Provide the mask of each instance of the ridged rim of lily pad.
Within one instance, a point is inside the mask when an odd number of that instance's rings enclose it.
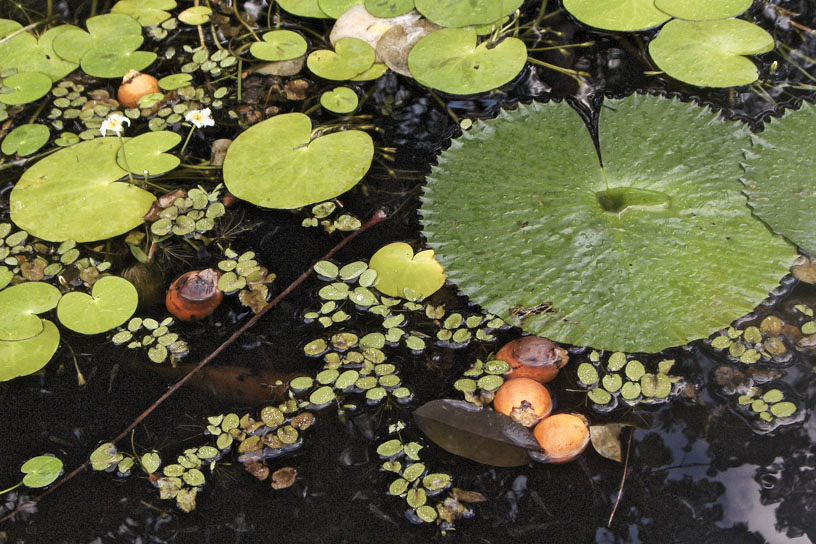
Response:
[[[59,289],[48,283],[42,282],[25,282],[7,288],[0,291],[0,335],[0,341],[19,341],[34,337],[40,334],[43,329],[43,320],[37,316],[56,307],[62,295]]]
[[[257,124],[240,134],[229,147],[223,165],[224,182],[231,193],[237,197],[262,207],[282,209],[290,209],[331,199],[345,192],[358,183],[369,169],[373,156],[373,141],[367,133],[357,130],[335,132],[313,138],[311,119],[300,112],[278,115]]]
[[[507,37],[495,44],[484,42],[477,44],[477,34],[475,29],[470,28],[444,28],[428,34],[419,40],[410,51],[407,62],[412,76],[423,85],[452,94],[463,95],[480,93],[494,89],[509,82],[521,72],[527,62],[527,49],[525,43],[516,38]]]
[[[776,286],[795,256],[791,247],[751,216],[739,183],[741,148],[747,140],[746,130],[736,123],[722,121],[708,109],[650,96],[634,96],[608,103],[601,111],[598,129],[603,170],[583,120],[565,103],[523,105],[488,122],[479,122],[442,153],[428,180],[421,209],[424,233],[453,284],[486,309],[532,333],[561,342],[625,352],[653,352],[708,336],[753,309]]]
[[[738,16],[751,7],[753,0],[654,0],[654,6],[658,9],[676,18],[690,20],[706,20],[723,19]]]
[[[12,221],[19,227],[40,238],[50,241],[63,241],[68,239],[84,242],[106,239],[126,232],[140,225],[155,199],[152,194],[128,183],[117,181],[127,174],[116,162],[116,154],[121,146],[117,137],[105,137],[83,142],[61,149],[31,166],[21,177],[10,194],[10,212]]]
[[[60,336],[59,330],[50,320],[42,320],[43,328],[42,332],[34,337],[18,341],[0,341],[0,381],[7,381],[17,377],[31,374],[38,371],[48,363],[58,347]]]
[[[2,141],[0,145],[0,150],[7,155],[12,155],[16,154],[21,157],[29,155],[35,152],[45,145],[50,137],[50,131],[48,126],[40,124],[24,124],[13,129]]]
[[[267,61],[281,61],[294,59],[300,57],[306,53],[308,48],[307,42],[299,33],[289,30],[282,29],[280,30],[275,30],[264,33],[262,37],[263,41],[252,43],[250,47],[250,53],[256,58]]]
[[[476,25],[484,25],[493,23],[512,13],[522,5],[523,0],[415,0],[415,9],[431,22],[444,27],[455,28]]]
[[[67,293],[61,298],[57,307],[57,315],[62,325],[76,332],[88,335],[98,334],[112,329],[126,322],[134,313],[138,304],[138,294],[135,287],[126,279],[116,276],[105,276],[95,282],[92,288],[91,295],[75,291]]]
[[[32,102],[46,95],[51,88],[52,84],[51,78],[44,74],[37,72],[21,72],[8,77],[2,80],[2,86],[11,90],[0,93],[0,102],[9,105],[19,105]]]
[[[788,110],[781,119],[772,119],[761,133],[751,134],[751,147],[745,150],[744,173],[743,180],[745,193],[749,199],[748,203],[754,214],[767,223],[770,228],[811,254],[816,254],[816,193],[813,189],[814,185],[813,174],[816,169],[816,160],[812,148],[812,141],[803,135],[813,134],[816,127],[816,107],[804,102],[798,111]]]
[[[738,19],[729,19],[706,21],[689,21],[674,19],[663,26],[656,38],[649,43],[649,53],[655,64],[669,76],[689,84],[706,87],[728,87],[751,84],[758,79],[759,73],[755,63],[745,56],[771,51],[775,44],[774,39],[767,31],[752,23]]]
[[[589,26],[606,30],[630,32],[650,29],[658,26],[669,20],[671,16],[655,7],[655,0],[563,0],[564,9],[581,22]]]

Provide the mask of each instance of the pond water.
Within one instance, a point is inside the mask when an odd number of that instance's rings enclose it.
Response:
[[[674,359],[671,374],[682,378],[667,403],[595,410],[575,375],[578,362],[589,360],[591,349],[569,345],[571,362],[549,386],[558,411],[582,412],[594,424],[627,423],[621,435],[625,464],[602,457],[591,447],[573,462],[507,468],[484,465],[445,452],[421,434],[410,413],[433,399],[462,397],[453,385],[477,358],[485,360],[504,343],[522,334],[515,327],[495,330],[495,342],[472,341],[457,349],[431,341],[418,355],[404,346],[383,348],[413,395],[408,403],[387,399],[370,407],[358,397],[344,400],[359,406],[319,408],[298,449],[268,462],[270,468],[293,467],[298,475],[292,486],[276,490],[252,477],[233,452],[201,470],[207,476],[190,513],[181,512],[173,500],[164,500],[138,466],[128,478],[86,469],[14,519],[0,522],[0,542],[253,542],[278,540],[289,543],[460,542],[680,542],[743,543],[816,541],[816,425],[809,412],[816,398],[813,350],[792,350],[786,357],[750,365],[706,339],[639,358],[648,365]],[[465,97],[436,92],[391,71],[371,82],[349,83],[364,98],[352,123],[366,125],[380,151],[362,182],[337,198],[344,210],[362,221],[384,208],[389,220],[367,230],[333,257],[338,264],[369,259],[381,246],[397,240],[424,248],[418,211],[422,184],[437,154],[460,132],[460,120],[490,118],[520,102],[568,100],[594,128],[603,100],[643,91],[706,105],[757,130],[769,119],[814,98],[816,11],[808,1],[756,1],[744,17],[769,31],[782,46],[756,57],[762,83],[722,89],[697,88],[657,74],[643,47],[657,31],[629,33],[592,30],[566,15],[560,1],[544,1],[544,29],[527,38],[527,48],[565,47],[536,53],[537,60],[584,73],[581,86],[572,75],[528,63],[519,75],[498,90]],[[61,347],[41,372],[0,383],[0,489],[20,481],[19,467],[33,456],[50,453],[62,460],[66,474],[82,464],[101,443],[113,439],[182,375],[155,372],[144,351],[112,343],[110,333],[86,336],[61,327]],[[269,293],[275,297],[348,233],[303,226],[312,206],[296,211],[266,209],[241,201],[228,208],[209,245],[168,238],[155,250],[160,272],[152,281],[162,293],[181,272],[215,265],[224,258],[218,244],[247,252],[276,276]],[[245,74],[238,103],[236,78],[222,80],[229,93],[215,113],[215,126],[193,131],[182,166],[152,181],[169,186],[213,188],[223,180],[220,169],[206,169],[214,139],[235,137],[249,126],[276,113],[308,112],[316,126],[339,118],[319,106],[319,94],[338,85],[304,70],[291,77]],[[317,293],[327,282],[312,276],[211,362],[213,367],[247,369],[254,377],[266,372],[316,374],[324,361],[304,356],[304,345],[325,333],[303,316],[323,303]],[[177,390],[117,445],[122,452],[139,455],[156,449],[166,465],[189,449],[212,443],[207,417],[228,413],[257,415],[262,406],[237,399],[215,380]],[[388,494],[394,475],[384,470],[376,448],[391,437],[389,425],[405,423],[400,439],[422,444],[421,458],[431,472],[451,474],[456,488],[482,494],[484,502],[461,502],[471,512],[451,525],[421,522],[401,498]],[[190,346],[182,366],[202,360],[250,319],[253,312],[230,295],[212,316],[171,327]],[[816,288],[789,275],[757,310],[734,324],[738,330],[759,327],[769,315],[801,327],[816,304]],[[26,24],[41,21],[50,9],[55,20],[81,26],[92,13],[108,13],[114,1],[3,2],[0,15]],[[197,46],[200,27],[211,50],[216,51],[209,26],[179,25],[162,36],[148,34],[140,49],[160,53],[148,70],[159,78],[181,71],[183,46]],[[58,131],[83,129],[81,122],[63,117],[63,129],[53,127],[54,92],[9,112],[9,129],[31,119],[51,127],[49,150]],[[797,406],[794,415],[765,422],[738,396],[776,389]],[[236,47],[253,41],[228,1],[201,1],[215,9],[224,47]],[[11,188],[35,160],[3,156],[0,173],[0,221],[9,222]],[[117,272],[136,263],[120,236],[110,243],[80,245]],[[262,1],[236,2],[237,13],[261,34],[280,14]],[[283,23],[308,35],[313,47],[321,46],[332,24],[282,13]],[[481,312],[449,283],[428,300],[468,315]],[[76,70],[66,80],[114,95],[120,80],[95,78]],[[0,517],[43,490],[20,488],[0,497]],[[379,327],[374,316],[356,311],[347,328],[364,334]],[[134,119],[125,136],[145,132],[153,115]],[[522,22],[534,19],[542,4],[529,1],[522,6]],[[167,315],[162,306],[140,309],[138,315],[162,320]],[[193,75],[198,86],[221,77],[198,70]],[[166,127],[186,138],[189,128],[179,121]],[[300,97],[295,85],[279,90],[292,79],[309,83]],[[417,327],[432,335],[439,327],[421,319]],[[259,62],[242,50],[243,70]],[[173,17],[192,4],[180,1]],[[171,46],[180,53],[171,59],[165,53]],[[78,385],[77,366],[86,382]]]

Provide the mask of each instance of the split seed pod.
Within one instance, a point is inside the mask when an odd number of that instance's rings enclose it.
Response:
[[[590,432],[587,419],[580,414],[572,413],[561,413],[543,419],[533,430],[533,434],[543,451],[544,455],[549,463],[563,463],[571,461],[584,451],[590,440]]]
[[[505,361],[512,367],[504,376],[508,378],[518,378],[523,377],[530,378],[542,383],[547,383],[555,379],[559,371],[569,360],[568,354],[566,350],[558,346],[549,339],[533,336],[527,336],[512,341],[502,347],[496,355],[496,359]]]
[[[506,381],[496,392],[493,403],[495,410],[513,418],[521,424],[528,427],[535,425],[540,420],[548,416],[552,409],[552,402],[548,390],[541,383],[529,378],[515,378]]]
[[[219,305],[223,297],[222,291],[218,289],[217,285],[219,277],[219,273],[213,269],[187,272],[175,280],[171,285],[166,296],[165,303],[168,311],[182,321],[191,321],[201,319],[211,314]]]
[[[143,96],[154,93],[161,92],[156,78],[148,74],[144,74],[134,70],[130,70],[123,78],[122,83],[119,88],[117,94],[118,101],[124,106],[128,108],[133,108],[138,107],[138,100]]]

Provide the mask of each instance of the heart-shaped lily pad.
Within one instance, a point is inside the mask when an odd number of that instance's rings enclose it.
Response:
[[[21,157],[29,155],[40,149],[48,140],[50,136],[50,131],[46,125],[38,124],[26,124],[17,127],[4,138],[0,147],[3,153],[7,155],[11,155],[16,154]]]
[[[144,27],[157,25],[171,17],[171,13],[167,11],[175,8],[177,4],[175,0],[120,0],[110,9],[111,13],[124,14],[132,17],[138,21]]]
[[[170,171],[176,168],[181,161],[177,156],[164,152],[178,145],[182,139],[179,134],[169,131],[156,131],[142,134],[128,140],[123,147],[117,154],[117,163],[124,170],[126,162],[133,174],[146,177],[159,175]],[[125,152],[127,157],[122,157]]]
[[[0,381],[6,381],[20,376],[24,376],[36,372],[48,363],[58,347],[60,337],[59,330],[50,320],[42,320],[42,331],[36,336],[24,340],[14,341],[0,341]]]
[[[415,4],[414,0],[366,0],[365,3],[366,10],[373,16],[383,18],[392,18],[409,12],[413,9]]]
[[[116,276],[106,276],[95,282],[93,286],[91,295],[78,292],[69,292],[64,295],[57,306],[57,315],[61,323],[68,328],[77,332],[88,335],[97,334],[110,330],[122,324],[132,316],[138,304],[138,294],[134,286],[126,279]]]
[[[644,30],[656,27],[669,20],[671,16],[655,7],[655,0],[563,0],[564,8],[574,17],[584,24],[597,28],[615,31],[633,31]]]
[[[0,341],[16,341],[28,339],[39,335],[43,329],[43,320],[37,316],[56,307],[62,295],[60,291],[52,285],[42,282],[25,282],[0,291],[0,335]]]
[[[654,6],[660,10],[676,18],[690,20],[706,20],[723,19],[740,15],[752,5],[754,0],[654,0]]]
[[[687,21],[675,19],[665,25],[654,40],[649,43],[649,53],[656,64],[671,77],[693,85],[711,87],[726,87],[751,84],[759,77],[755,64],[744,56],[771,51],[775,43],[773,37],[761,27],[740,19],[730,19],[707,21]]]
[[[0,81],[0,102],[10,105],[15,105],[24,104],[35,101],[47,94],[52,85],[52,81],[50,77],[44,74],[37,72],[23,72],[15,74]]]
[[[743,181],[751,210],[775,232],[782,235],[812,255],[816,253],[816,189],[814,185],[813,174],[816,169],[816,156],[811,152],[812,141],[803,135],[813,134],[816,129],[816,107],[804,102],[799,111],[788,110],[781,119],[772,119],[761,133],[751,135],[752,145],[746,152]]]
[[[263,34],[263,42],[254,42],[250,47],[250,53],[256,58],[267,61],[279,61],[288,60],[300,57],[306,53],[308,45],[306,41],[301,35],[296,32],[288,30],[274,30]]]
[[[327,50],[321,50],[313,51],[307,58],[307,66],[317,76],[332,80],[348,80],[366,71],[374,65],[375,53],[373,48],[365,42],[356,38],[347,37],[339,40],[335,43],[335,51]]]
[[[523,0],[415,0],[415,6],[417,11],[434,23],[444,27],[463,27],[473,25],[481,25],[493,23],[512,13],[521,6]]]
[[[140,225],[155,199],[152,193],[118,180],[127,174],[115,161],[120,142],[116,136],[85,141],[58,151],[34,164],[22,176],[12,191],[10,197],[11,218],[19,227],[44,240],[59,241],[70,239],[81,242],[105,239],[124,233]]]
[[[211,7],[203,6],[194,6],[186,9],[178,15],[178,19],[186,24],[197,26],[205,23],[210,20],[212,13]]]
[[[53,50],[53,40],[62,33],[69,30],[80,30],[72,25],[60,25],[47,30],[38,38],[27,32],[21,32],[9,38],[0,45],[0,65],[7,69],[15,68],[20,72],[38,72],[48,75],[55,82],[64,77],[78,67],[77,63],[67,61],[61,58]],[[23,27],[15,21],[1,20],[3,24],[0,28],[0,37],[9,35]]]
[[[351,89],[347,87],[338,87],[332,90],[322,93],[320,100],[321,106],[334,113],[343,114],[349,113],[355,110],[359,101],[357,94]]]
[[[527,49],[523,42],[516,38],[509,37],[489,47],[487,41],[477,45],[477,33],[472,27],[459,29],[442,29],[429,34],[416,43],[408,56],[408,65],[411,73],[416,80],[429,87],[453,94],[474,94],[494,89],[512,80],[523,68],[527,59]]]
[[[381,248],[370,258],[369,267],[377,272],[377,282],[375,286],[379,291],[389,296],[400,297],[405,296],[405,290],[409,289],[415,293],[421,298],[426,298],[441,288],[445,281],[446,277],[442,267],[435,259],[433,250],[425,250],[415,254],[409,243],[395,242]]]
[[[531,104],[487,122],[478,122],[441,154],[428,182],[421,210],[425,234],[451,280],[477,304],[532,333],[561,342],[625,352],[652,352],[706,337],[754,309],[787,272],[795,254],[791,247],[750,214],[739,183],[741,151],[748,141],[746,131],[739,123],[723,121],[711,111],[673,100],[647,96],[632,96],[601,109],[598,130],[603,169],[584,121],[567,103]]]
[[[318,0],[277,0],[277,4],[284,10],[291,14],[305,17],[322,18],[330,18],[330,16],[321,10],[318,3]]]
[[[62,461],[54,456],[46,455],[42,455],[30,459],[24,463],[20,469],[25,475],[23,479],[23,484],[30,488],[40,488],[48,486],[52,483],[61,475],[63,467]]]
[[[311,120],[301,112],[277,115],[253,126],[239,135],[229,147],[223,165],[224,180],[229,191],[237,197],[263,207],[289,209],[331,199],[353,187],[367,172],[373,157],[373,143],[369,134],[356,130],[346,130],[312,138]]]

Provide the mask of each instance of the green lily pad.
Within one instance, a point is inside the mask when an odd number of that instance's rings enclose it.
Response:
[[[337,19],[353,6],[358,4],[362,4],[364,0],[318,0],[318,5],[320,10],[332,18]]]
[[[186,23],[186,24],[195,26],[203,24],[209,21],[212,14],[211,8],[204,6],[193,6],[182,11],[178,16],[179,21]]]
[[[0,341],[19,341],[35,337],[42,332],[44,324],[37,314],[41,314],[56,307],[62,295],[59,289],[50,284],[42,282],[25,282],[0,291],[0,307],[4,308],[0,315]]]
[[[137,20],[144,27],[157,25],[170,18],[172,14],[167,11],[175,8],[177,4],[175,0],[119,0],[110,10],[111,13],[122,14],[130,16]]]
[[[323,78],[333,80],[347,80],[359,75],[372,67],[375,59],[375,51],[369,44],[357,38],[347,37],[339,40],[335,43],[335,50],[321,50],[313,51],[307,58],[307,67],[316,75]]]
[[[801,136],[811,134],[816,124],[816,108],[804,102],[799,111],[789,111],[780,119],[773,119],[761,133],[751,135],[752,143],[744,162],[745,174],[743,181],[752,211],[774,231],[812,254],[816,254],[816,217],[813,212],[816,201],[816,192],[813,188],[813,173],[816,168],[816,159],[810,151],[810,140]]]
[[[291,14],[304,17],[323,18],[331,18],[328,14],[321,10],[319,6],[318,0],[277,0],[277,3],[282,9]]]
[[[0,341],[0,381],[6,381],[17,377],[31,374],[38,371],[48,363],[58,347],[60,336],[58,328],[49,320],[42,320],[42,332],[32,338],[16,341]]]
[[[42,455],[30,459],[24,463],[20,469],[25,475],[23,479],[23,484],[30,488],[40,488],[48,486],[52,483],[61,475],[63,467],[62,461],[55,457],[48,455]]]
[[[366,10],[373,16],[381,18],[390,18],[399,16],[409,12],[414,8],[415,4],[414,0],[366,0],[365,3]]]
[[[36,124],[26,124],[17,127],[4,138],[0,147],[3,153],[7,155],[12,155],[16,154],[21,157],[29,155],[39,150],[42,146],[46,144],[50,136],[50,131],[46,125]]]
[[[167,91],[174,90],[189,86],[192,84],[192,74],[186,73],[181,73],[177,74],[173,74],[164,77],[158,80],[158,84],[160,88]]]
[[[332,90],[322,93],[320,99],[321,106],[330,111],[340,114],[346,114],[354,111],[357,107],[359,99],[356,93],[351,89],[347,87],[338,87]]]
[[[116,276],[106,276],[95,282],[93,286],[91,295],[79,292],[69,292],[64,295],[57,306],[57,315],[61,323],[70,329],[80,333],[89,335],[101,333],[112,329],[122,324],[132,316],[136,309],[138,302],[138,294],[134,286],[126,279]]]
[[[675,19],[666,24],[660,31],[657,37],[649,43],[649,53],[656,65],[669,76],[692,85],[708,87],[727,87],[750,84],[757,80],[759,74],[755,64],[744,56],[772,51],[775,43],[773,37],[761,27],[740,19],[728,19],[709,21],[687,21]]]
[[[752,6],[753,0],[654,0],[654,6],[658,9],[676,18],[690,20],[706,20],[723,19],[738,16]]]
[[[559,342],[625,352],[653,352],[708,336],[749,312],[779,283],[795,256],[791,247],[751,216],[739,186],[741,148],[748,139],[740,124],[721,121],[714,113],[687,103],[647,96],[632,96],[601,109],[598,131],[604,169],[599,164],[594,145],[580,116],[565,103],[534,104],[475,125],[442,153],[429,179],[421,210],[426,237],[452,282],[483,308],[532,333]]]
[[[51,88],[52,82],[51,78],[44,74],[37,72],[21,72],[8,77],[0,81],[0,103],[11,105],[16,105],[30,103],[46,95]]]
[[[512,13],[521,6],[523,0],[415,0],[415,9],[426,18],[434,23],[444,27],[460,27],[489,24],[493,23]]]
[[[407,61],[412,76],[423,85],[452,94],[474,94],[494,89],[512,80],[523,68],[527,60],[527,49],[523,42],[516,38],[508,37],[488,48],[488,41],[477,45],[477,33],[472,27],[459,29],[442,29],[431,33],[420,39],[409,53]]]
[[[356,130],[347,130],[312,138],[311,119],[302,113],[290,113],[275,116],[253,126],[238,136],[228,149],[223,166],[224,181],[229,191],[237,197],[263,207],[285,209],[290,209],[331,199],[353,187],[369,169],[373,155],[373,143],[369,134]]]
[[[275,30],[262,34],[263,42],[254,42],[250,47],[250,53],[257,59],[268,61],[281,61],[294,59],[300,57],[306,53],[308,46],[306,41],[299,33],[288,30]]]
[[[370,259],[369,267],[377,272],[378,281],[375,286],[377,290],[389,296],[404,296],[404,290],[409,289],[419,294],[420,298],[426,298],[441,288],[445,281],[446,277],[442,267],[435,259],[433,250],[424,250],[415,255],[411,246],[407,243],[395,242],[380,248]]]
[[[145,133],[130,139],[125,143],[124,148],[119,150],[117,154],[117,162],[123,170],[126,162],[133,174],[147,177],[163,174],[176,168],[181,161],[177,156],[164,152],[176,146],[182,139],[180,135],[174,132],[166,131],[154,131]],[[123,157],[123,152],[127,154]]]
[[[115,158],[121,144],[116,136],[85,141],[58,151],[34,164],[22,176],[10,194],[11,219],[19,227],[40,238],[51,241],[73,240],[83,242],[105,239],[124,233],[140,225],[155,199],[151,193],[127,183],[116,181],[127,173],[117,165]]]
[[[671,16],[655,7],[655,0],[563,0],[564,8],[574,17],[586,25],[601,29],[626,32],[650,29],[656,27],[669,20]]]
[[[60,25],[46,31],[38,38],[27,32],[22,32],[10,38],[0,45],[0,65],[6,69],[16,68],[18,72],[39,72],[47,75],[54,82],[58,81],[77,68],[78,64],[62,59],[53,50],[53,40],[62,33],[69,30],[80,30],[72,25]],[[0,36],[5,36],[23,27],[15,21],[1,20],[3,24],[0,28]]]

